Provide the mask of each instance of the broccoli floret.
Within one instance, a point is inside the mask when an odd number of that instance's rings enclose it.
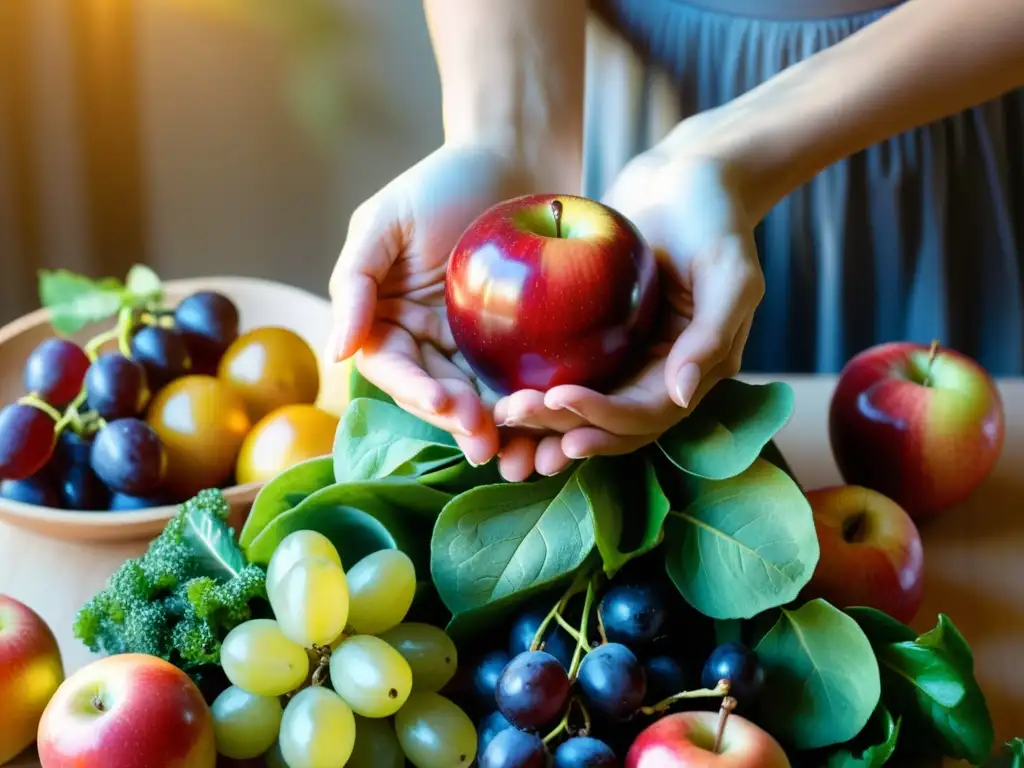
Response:
[[[266,598],[264,570],[248,563],[235,541],[233,531],[227,524],[229,508],[220,490],[206,490],[186,502],[141,557],[127,561],[110,578],[105,588],[82,607],[74,622],[74,633],[92,652],[121,653],[143,653],[161,657],[187,670],[219,662],[220,641],[230,629],[252,616],[250,602],[255,598]]]

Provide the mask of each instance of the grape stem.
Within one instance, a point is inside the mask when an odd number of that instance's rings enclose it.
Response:
[[[568,589],[561,599],[555,603],[537,629],[530,647],[530,651],[543,650],[544,643],[543,641],[544,635],[550,625],[565,609],[569,601],[577,594],[584,589],[586,584],[589,579],[589,575],[581,572],[577,575]]]
[[[568,622],[560,613],[556,613],[554,618],[557,623],[574,639],[577,641],[577,645],[584,642],[581,639],[579,631]]]
[[[606,631],[604,625],[603,618],[599,607],[597,613],[597,618],[598,632],[601,639],[601,644],[607,644],[608,642]]]
[[[712,752],[716,754],[719,752],[725,729],[729,715],[736,707],[738,703],[736,699],[730,696],[725,696],[721,705]]]
[[[18,399],[18,404],[26,405],[37,408],[51,417],[55,423],[60,424],[63,417],[61,413],[48,403],[41,399],[33,392]]]
[[[570,665],[569,676],[570,681],[575,681],[583,657],[590,649],[587,633],[587,629],[596,591],[596,576],[588,581],[581,621],[579,631],[575,634],[577,642]]]
[[[325,683],[328,674],[331,655],[331,648],[328,646],[321,646],[313,644],[312,649],[318,656],[318,665],[313,674],[311,682],[314,687],[320,687]]]
[[[564,733],[577,734],[581,731],[575,730],[571,727],[570,722],[571,717],[574,706],[579,706],[584,723],[584,730],[589,735],[591,723],[589,714],[582,702],[577,697],[573,697],[570,701],[568,706],[564,715],[556,727],[549,733],[543,739],[544,744],[548,744]]]
[[[717,686],[713,689],[699,689],[691,691],[683,691],[660,701],[653,705],[642,707],[640,711],[646,715],[657,715],[667,710],[674,704],[682,700],[697,698],[725,697],[732,698],[728,696],[731,687],[729,681],[723,679],[719,681]]]

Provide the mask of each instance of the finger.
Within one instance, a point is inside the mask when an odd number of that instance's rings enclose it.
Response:
[[[388,323],[375,323],[356,359],[357,367],[361,374],[404,407],[414,408],[422,414],[437,415],[448,405],[448,394],[444,387],[423,369],[417,344],[406,331]]]
[[[591,427],[585,427],[568,433],[561,438],[561,448],[565,455],[571,459],[582,459],[597,455],[608,456],[617,456],[631,453],[657,440],[658,434],[621,436],[613,434],[603,430]]]
[[[520,390],[502,399],[495,405],[494,412],[496,422],[508,427],[525,428],[562,433],[586,424],[585,420],[569,411],[558,411],[549,409],[545,403],[545,394],[536,390]]]
[[[362,345],[372,330],[379,285],[383,282],[401,250],[400,244],[391,241],[394,231],[386,220],[386,200],[379,195],[361,206],[352,214],[346,239],[331,277],[329,287],[333,313],[333,326],[330,336],[332,346],[327,350],[328,360],[339,362],[351,357]]]
[[[749,316],[741,326],[734,341],[732,350],[726,360],[723,378],[731,378],[739,374],[742,369],[742,359],[744,351],[752,326],[753,316]]]
[[[550,436],[541,439],[537,446],[534,462],[536,470],[540,475],[552,476],[560,473],[570,466],[573,460],[566,456],[562,448],[562,436],[558,435]]]
[[[415,302],[403,299],[381,299],[376,304],[375,313],[376,319],[386,321],[405,329],[418,341],[426,341],[445,351],[455,351],[455,346],[449,325],[443,315],[434,309]]]
[[[759,280],[760,270],[744,246],[734,239],[722,247],[732,251],[717,259],[705,273],[694,276],[694,316],[690,325],[674,343],[666,364],[664,382],[671,398],[681,407],[687,407],[703,376],[713,369],[727,357],[743,321],[752,314],[763,293],[763,278]]]
[[[535,453],[537,443],[536,439],[528,435],[516,434],[508,440],[498,453],[498,460],[499,472],[506,481],[513,482],[522,482],[529,478],[534,471]]]
[[[605,394],[583,387],[569,385],[553,388],[545,394],[545,405],[555,410],[564,409],[575,414],[588,425],[619,435],[644,435],[658,430],[679,411],[679,406],[669,397],[664,385],[664,360],[651,361],[630,384],[618,392]]]

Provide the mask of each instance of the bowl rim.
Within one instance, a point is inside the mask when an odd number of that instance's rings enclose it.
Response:
[[[154,523],[172,518],[178,511],[180,503],[134,510],[115,511],[107,510],[90,511],[84,510],[69,510],[34,505],[4,498],[0,502],[9,516],[57,524],[69,522],[88,528],[99,528],[115,525],[134,526]],[[322,302],[327,303],[327,299],[298,286],[258,277],[219,275],[162,280],[163,290],[175,294],[187,294],[195,290],[216,289],[218,285],[236,287],[243,285],[255,288],[264,288],[294,293],[296,300]],[[43,307],[20,316],[0,327],[0,345],[6,344],[21,335],[50,322],[51,310]],[[219,489],[229,504],[233,501],[252,500],[265,482],[257,481],[245,484],[238,484]]]

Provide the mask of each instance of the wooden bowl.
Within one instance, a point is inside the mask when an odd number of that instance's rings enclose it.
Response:
[[[209,277],[165,282],[165,304],[172,306],[190,294],[200,290],[216,290],[230,297],[238,305],[242,332],[260,326],[279,326],[291,329],[307,341],[320,359],[331,325],[331,310],[328,300],[295,287],[260,279],[237,277]],[[158,534],[178,509],[174,505],[141,510],[110,512],[84,512],[36,506],[0,498],[0,521],[58,539],[103,542],[147,540]],[[24,395],[23,372],[25,361],[37,344],[54,334],[47,309],[41,309],[19,318],[0,329],[0,408]],[[345,396],[342,366],[333,366],[326,372],[321,361],[320,406],[339,415]],[[232,510],[232,524],[239,528],[263,483],[252,483],[223,489]],[[114,318],[84,329],[71,338],[81,343],[113,326]]]

